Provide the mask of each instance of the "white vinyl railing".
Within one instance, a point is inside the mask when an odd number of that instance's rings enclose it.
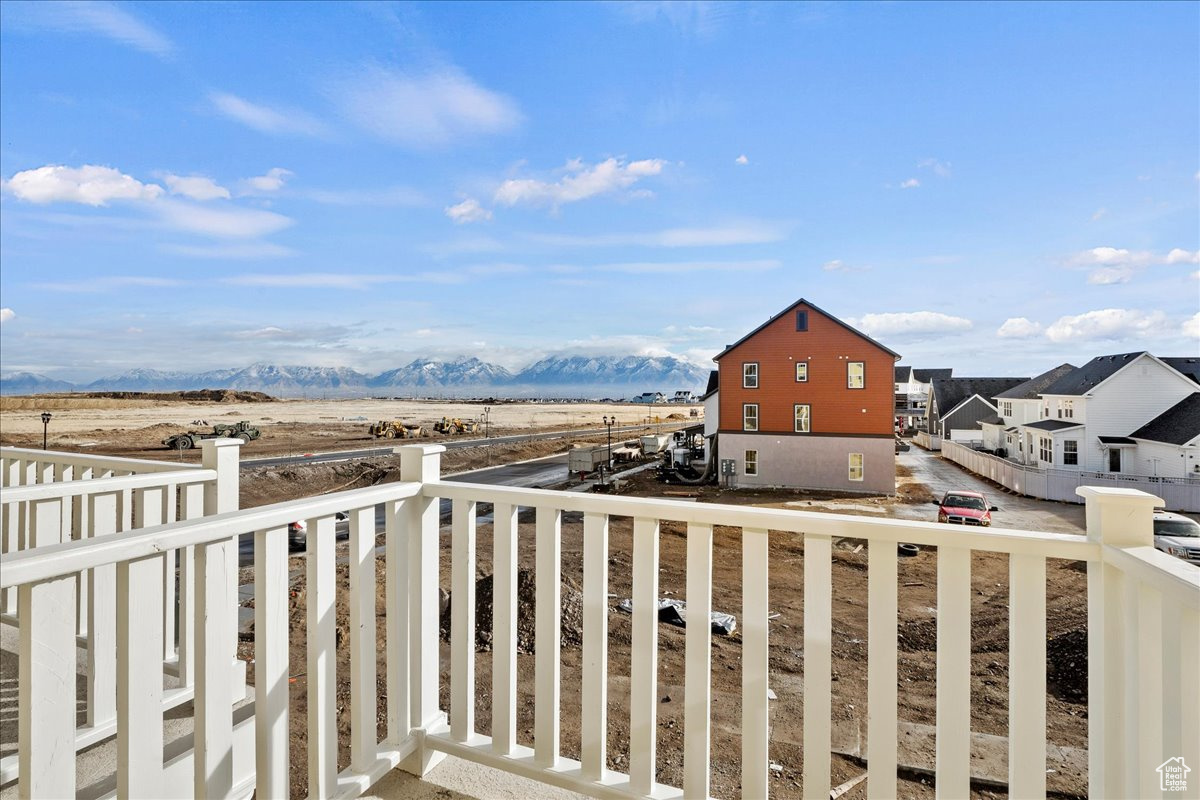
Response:
[[[308,519],[306,580],[307,770],[310,797],[358,797],[395,765],[421,775],[446,753],[596,797],[708,797],[713,702],[741,704],[742,796],[768,797],[768,537],[803,536],[804,797],[825,798],[830,794],[832,546],[835,537],[866,540],[868,548],[868,798],[890,798],[897,794],[897,543],[905,542],[938,548],[936,783],[939,797],[966,797],[970,790],[971,553],[1006,553],[1010,556],[1009,791],[1012,797],[1044,797],[1046,790],[1046,559],[1087,562],[1089,614],[1089,786],[1092,797],[1159,797],[1157,765],[1170,756],[1200,764],[1200,689],[1193,670],[1200,661],[1200,570],[1151,548],[1151,510],[1156,498],[1136,491],[1087,488],[1088,537],[444,482],[439,477],[440,446],[402,447],[402,482],[34,549],[6,559],[0,587],[19,589],[22,632],[20,699],[22,797],[58,797],[74,795],[73,748],[66,743],[73,726],[74,695],[61,676],[74,670],[74,630],[55,610],[74,606],[74,575],[109,566],[117,568],[118,678],[127,689],[118,705],[118,793],[124,796],[281,797],[289,793],[289,762],[287,522]],[[188,547],[197,548],[196,748],[188,761],[161,759],[161,683],[149,679],[161,660],[162,640],[129,636],[133,606],[159,598],[162,554]],[[683,786],[656,783],[659,531],[663,520],[686,525],[686,593],[690,624],[685,631]],[[633,518],[633,617],[628,774],[607,769],[608,529],[613,516]],[[246,772],[229,702],[229,574],[223,567],[232,536],[251,530],[255,534],[255,740],[252,768]],[[563,512],[583,514],[583,633],[580,761],[565,757],[561,748],[560,539]],[[717,525],[742,531],[742,697],[713,699],[710,680],[713,531]],[[517,744],[516,563],[519,509],[533,509],[536,576],[533,748]],[[495,604],[491,736],[477,731],[474,662],[475,532],[479,503],[493,506]],[[336,688],[339,681],[335,635],[335,517],[337,511],[349,511],[349,705],[349,762],[339,773]],[[449,708],[439,706],[439,612],[440,502],[450,500],[452,613]],[[382,511],[386,633],[378,642],[375,623],[377,514]],[[375,663],[386,651],[386,701],[380,709]],[[381,739],[376,720],[380,711],[387,724]]]
[[[113,535],[238,508],[237,482],[239,439],[207,442],[201,465],[182,465],[153,461],[17,448],[0,448],[0,550],[6,567],[16,553],[61,542]],[[110,564],[75,575],[74,607],[70,614],[80,646],[85,650],[86,719],[75,731],[75,747],[81,750],[116,734],[118,615],[116,585],[121,572]],[[163,556],[160,591],[162,659],[168,671],[177,677],[180,689],[167,697],[164,711],[191,699],[194,648],[194,555],[191,549]],[[0,590],[0,622],[19,624],[19,592],[15,588]],[[12,780],[20,769],[19,757],[0,758],[0,784]],[[145,621],[147,606],[140,605],[139,613]]]

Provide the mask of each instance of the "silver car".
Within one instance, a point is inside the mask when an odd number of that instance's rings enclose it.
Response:
[[[1153,519],[1154,546],[1158,549],[1196,565],[1200,565],[1200,523],[1180,514],[1163,511],[1155,511]]]

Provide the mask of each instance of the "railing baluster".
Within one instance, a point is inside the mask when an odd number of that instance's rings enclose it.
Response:
[[[558,761],[560,750],[560,655],[561,633],[560,623],[561,605],[561,511],[555,508],[537,507],[536,514],[535,638],[535,762],[542,767],[553,767]]]
[[[1130,744],[1136,780],[1136,796],[1149,798],[1160,794],[1160,780],[1156,769],[1167,758],[1163,754],[1162,667],[1162,594],[1155,589],[1135,580],[1129,580],[1128,585],[1133,586],[1136,593],[1137,639],[1135,643],[1127,642],[1135,648],[1133,655],[1135,673],[1131,678],[1127,691],[1127,740]],[[1134,711],[1130,714],[1128,700],[1132,700]]]
[[[254,641],[256,766],[256,795],[261,798],[282,798],[289,794],[289,603],[288,580],[288,531],[286,526],[254,532],[254,572],[255,578]]]
[[[867,752],[868,765],[867,792],[869,800],[886,800],[897,796],[897,632],[898,606],[897,571],[897,546],[889,541],[871,541],[868,547],[868,711]]]
[[[1045,797],[1046,787],[1046,558],[1035,555],[1015,554],[1010,556],[1009,674],[1009,794],[1014,797]]]
[[[160,580],[164,584],[159,605],[161,609],[161,640],[163,648],[162,658],[169,658],[174,653],[175,613],[175,565],[174,550],[163,554],[164,558],[160,562],[162,570]],[[172,487],[159,486],[134,490],[135,519],[133,527],[142,528],[155,526],[174,520],[165,516],[166,499]]]
[[[657,676],[659,556],[659,523],[656,519],[636,518],[634,522],[633,543],[633,592],[630,724],[630,780],[633,793],[640,795],[650,795],[656,776]]]
[[[26,585],[18,588],[19,637],[18,726],[19,797],[75,797],[76,661],[74,575]],[[61,541],[61,500],[54,499],[28,503],[29,547],[45,546]]]
[[[1181,632],[1183,609],[1171,602],[1163,602],[1161,627],[1167,633],[1162,640],[1163,671],[1162,676],[1162,701],[1163,717],[1162,748],[1164,753],[1182,753],[1183,715],[1195,716],[1189,709],[1200,708],[1200,701],[1192,706],[1183,705],[1183,685],[1187,679],[1188,672],[1184,668],[1182,657],[1182,635],[1172,635],[1172,632]]]
[[[197,546],[196,569],[197,574],[196,647],[194,790],[195,797],[224,798],[232,790],[232,715],[231,708],[234,647],[235,607],[229,603],[229,584],[236,582],[236,575],[229,572],[227,550],[231,545],[228,540]]]
[[[409,734],[411,712],[409,690],[409,665],[410,653],[409,630],[409,587],[407,561],[408,547],[408,533],[404,509],[405,501],[392,501],[384,504],[385,514],[385,634],[387,705],[387,743],[393,746],[399,745]]]
[[[583,624],[581,744],[581,772],[584,779],[599,780],[603,776],[606,759],[607,727],[607,688],[608,666],[607,648],[608,630],[608,552],[609,524],[607,515],[589,512],[584,514],[584,546]]]
[[[328,798],[335,794],[337,773],[336,684],[335,551],[335,521],[331,516],[308,520],[306,536],[307,608],[308,755],[309,797]]]
[[[743,593],[742,628],[742,796],[748,798],[766,798],[768,794],[769,760],[769,616],[768,550],[769,536],[767,530],[749,528],[742,531],[742,589]]]
[[[1124,643],[1125,596],[1123,584],[1126,577],[1117,569],[1101,561],[1088,563],[1088,689],[1089,795],[1096,797],[1120,797],[1124,792],[1124,771],[1121,755],[1124,751],[1124,732],[1123,728],[1125,672]]]
[[[351,768],[364,773],[374,762],[378,751],[377,710],[377,649],[375,545],[376,534],[374,505],[350,511],[349,574],[351,677]]]
[[[164,586],[163,611],[163,659],[170,659],[176,656],[176,635],[177,585],[176,577],[177,563],[177,552],[173,550],[164,553],[162,578]],[[167,483],[162,498],[162,509],[160,521],[164,523],[174,523],[176,519],[176,500],[177,484]]]
[[[157,798],[163,796],[163,717],[162,626],[153,624],[145,625],[145,610],[162,606],[162,562],[165,557],[161,554],[131,561],[116,563],[117,681],[117,792],[120,798]]]
[[[451,735],[457,741],[466,741],[474,731],[475,622],[476,504],[472,501],[455,499],[452,504],[451,661],[451,688],[450,717]]]
[[[688,522],[687,530],[686,617],[685,650],[684,797],[708,798],[710,783],[711,679],[712,544],[713,540],[713,525]]]
[[[498,503],[493,506],[494,569],[493,604],[493,697],[492,720],[493,751],[501,755],[510,755],[516,743],[517,627],[517,576],[518,508],[513,505]]]
[[[1195,680],[1195,666],[1200,663],[1200,613],[1191,609],[1181,609],[1181,623],[1178,628],[1180,653],[1179,663],[1183,665],[1191,679],[1185,678],[1179,682],[1182,716],[1177,750],[1170,751],[1200,757],[1200,714],[1193,713],[1195,709],[1200,708],[1200,681]]]
[[[87,724],[94,727],[109,723],[116,718],[116,566],[109,564],[92,569],[89,584],[87,662]],[[90,538],[116,533],[118,494],[112,492],[89,495],[87,499]]]
[[[960,798],[968,796],[970,779],[970,660],[971,638],[970,551],[964,548],[939,545],[937,556],[937,644],[936,671],[936,794],[938,798]]]
[[[182,687],[194,686],[195,658],[195,617],[196,599],[195,546],[189,546],[179,550],[179,608],[178,653],[179,677]],[[186,520],[195,519],[204,516],[204,484],[190,484],[182,488],[181,517]]]
[[[804,580],[803,739],[803,792],[805,797],[828,797],[830,792],[831,762],[831,661],[832,581],[831,571],[832,545],[830,537],[805,533],[804,538]]]

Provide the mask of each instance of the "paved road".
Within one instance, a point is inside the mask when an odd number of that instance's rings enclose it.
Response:
[[[978,477],[936,453],[926,451],[914,445],[909,452],[897,455],[897,465],[909,468],[914,478],[925,484],[936,497],[940,498],[948,490],[970,490],[982,492],[991,504],[1000,509],[993,513],[993,526],[1037,531],[1080,534],[1085,533],[1085,521],[1084,506],[1010,495],[998,487]],[[895,515],[902,518],[936,520],[936,509],[933,505],[900,507]]]
[[[441,444],[449,450],[471,447],[490,447],[496,445],[539,440],[548,440],[586,436],[593,436],[606,433],[603,429],[590,428],[576,430],[497,436],[486,438],[478,437],[450,438],[441,440],[403,441],[383,447],[301,455],[242,460],[241,468],[317,463],[394,455],[394,447],[409,443],[430,443]],[[614,440],[631,434],[643,434],[650,426],[638,425],[612,429]],[[654,427],[668,432],[698,421],[692,420],[681,424],[673,423]]]

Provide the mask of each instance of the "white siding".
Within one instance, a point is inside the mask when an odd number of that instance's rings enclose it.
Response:
[[[1194,440],[1191,447],[1139,440],[1136,450],[1126,452],[1127,472],[1162,477],[1185,477],[1189,475],[1200,475],[1195,469],[1200,463],[1200,454]]]
[[[704,435],[706,439],[716,433],[718,429],[719,417],[719,390],[703,400],[704,426]]]

